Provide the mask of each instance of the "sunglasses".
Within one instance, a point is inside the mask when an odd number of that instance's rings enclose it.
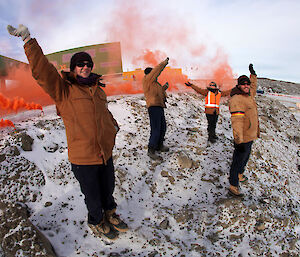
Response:
[[[240,85],[250,85],[250,83],[246,82],[245,82]]]
[[[80,62],[76,64],[76,66],[81,68],[85,66],[89,67],[87,68],[92,68],[93,64],[91,62],[83,63],[85,62]]]

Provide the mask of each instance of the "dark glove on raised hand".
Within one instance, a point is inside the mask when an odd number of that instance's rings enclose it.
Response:
[[[7,26],[7,29],[9,33],[10,34],[14,36],[21,37],[24,42],[25,43],[29,41],[31,39],[30,34],[30,33],[27,27],[22,24],[20,24],[18,28],[16,28],[10,25]]]
[[[192,84],[189,82],[185,83],[186,86],[191,87]]]
[[[98,85],[101,87],[106,87],[106,84],[101,81],[102,79],[103,81],[102,76],[101,74],[98,80]]]
[[[168,82],[166,82],[163,86],[164,90],[167,90],[169,86]]]
[[[250,74],[255,75],[256,75],[256,73],[253,67],[253,64],[250,64],[249,67]]]
[[[235,148],[236,148],[238,152],[243,153],[247,150],[246,149],[245,144],[241,143],[242,144],[235,144]]]

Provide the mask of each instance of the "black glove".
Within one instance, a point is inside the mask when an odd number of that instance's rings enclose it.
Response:
[[[246,149],[245,144],[241,143],[242,144],[235,144],[235,148],[236,148],[238,152],[242,153],[246,152]]]
[[[101,81],[102,79],[103,81],[102,76],[101,74],[98,80],[98,85],[101,87],[106,87],[106,84],[102,83]]]
[[[253,64],[250,64],[249,67],[250,74],[255,75],[256,75],[256,73],[253,67]]]
[[[184,84],[189,87],[192,85],[190,82],[188,82]]]

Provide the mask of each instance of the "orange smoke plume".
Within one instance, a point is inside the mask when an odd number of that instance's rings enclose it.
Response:
[[[0,128],[7,127],[9,126],[14,128],[15,129],[16,129],[12,121],[8,120],[1,119],[0,122]]]
[[[6,77],[5,76],[6,82],[6,88],[0,91],[5,96],[12,99],[18,96],[18,98],[23,98],[25,102],[29,103],[33,102],[42,106],[53,104],[53,100],[48,96],[38,84],[32,76],[31,71],[29,68],[29,65],[22,65],[10,68]]]
[[[163,60],[167,57],[167,55],[158,50],[154,51],[148,50],[150,49],[146,49],[143,54],[133,59],[133,64],[135,65],[140,61],[141,61],[146,65],[152,66],[153,67],[157,65]]]
[[[41,110],[43,113],[43,109],[41,105],[40,104],[30,103],[26,103],[24,99],[22,98],[16,97],[13,99],[9,99],[5,97],[0,93],[0,108],[5,110],[10,111],[18,112],[18,111],[23,109],[32,110]]]

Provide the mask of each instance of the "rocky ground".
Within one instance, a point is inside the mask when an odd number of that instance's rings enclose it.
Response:
[[[207,144],[206,129],[207,125],[204,111],[204,101],[201,96],[193,93],[169,94],[166,115],[168,129],[165,143],[172,148],[170,152],[161,154],[162,160],[155,162],[150,160],[146,155],[147,143],[149,135],[149,124],[143,95],[110,97],[109,107],[121,126],[113,156],[116,170],[116,187],[115,194],[118,204],[118,211],[130,227],[130,231],[121,235],[119,240],[110,246],[89,234],[85,218],[86,212],[79,186],[72,173],[67,158],[67,151],[62,120],[56,116],[54,110],[42,117],[32,117],[15,122],[18,131],[9,133],[1,130],[0,149],[0,181],[1,185],[0,200],[6,207],[1,213],[0,243],[5,256],[19,251],[19,256],[42,256],[52,248],[42,247],[35,251],[37,233],[30,227],[34,225],[48,238],[58,256],[259,256],[299,256],[300,248],[299,236],[300,227],[299,220],[300,208],[299,169],[300,127],[294,113],[278,101],[264,96],[257,96],[261,130],[261,138],[254,143],[246,174],[249,178],[248,182],[240,186],[246,195],[242,200],[228,196],[228,174],[233,151],[231,127],[227,99],[223,99],[217,130],[219,140],[214,144]],[[265,89],[275,85],[268,85],[268,80],[260,80],[261,86]],[[299,85],[292,92],[300,94]],[[21,205],[26,209],[26,216],[24,209],[18,214]],[[15,214],[20,218],[12,219]],[[282,84],[283,89],[288,85]]]

